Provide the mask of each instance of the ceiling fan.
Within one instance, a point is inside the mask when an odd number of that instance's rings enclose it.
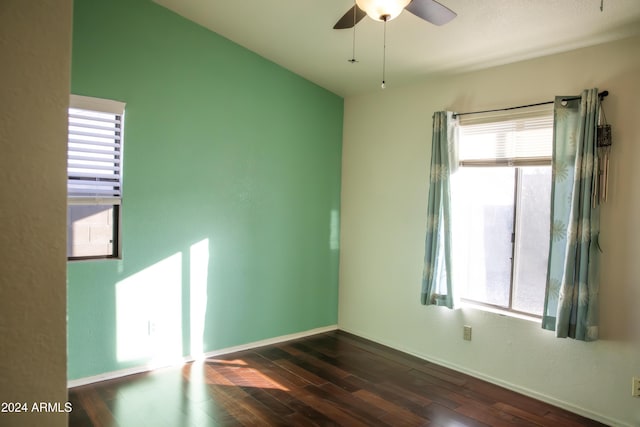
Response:
[[[344,29],[353,27],[368,14],[372,19],[385,22],[394,19],[405,9],[422,19],[439,26],[447,23],[458,15],[445,6],[434,0],[356,0],[356,4],[343,15],[333,27],[335,29]]]
[[[358,62],[355,58],[355,25],[367,15],[374,20],[384,22],[384,33],[382,69],[382,81],[381,88],[385,89],[386,51],[386,23],[396,17],[405,9],[422,19],[439,26],[447,23],[456,17],[457,14],[435,0],[355,0],[355,5],[344,14],[332,28],[337,29],[354,28],[353,43],[353,53],[352,58],[347,61],[353,64]]]

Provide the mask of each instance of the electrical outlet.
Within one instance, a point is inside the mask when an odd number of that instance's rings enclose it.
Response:
[[[468,325],[464,325],[463,334],[463,339],[467,341],[471,341],[472,331],[472,327]]]
[[[632,380],[632,396],[636,397],[640,397],[640,377],[633,377]]]

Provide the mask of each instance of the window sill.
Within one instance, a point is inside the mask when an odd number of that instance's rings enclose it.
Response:
[[[541,316],[537,316],[530,314],[505,310],[498,308],[475,303],[470,301],[461,301],[460,306],[462,308],[470,308],[497,314],[501,316],[511,317],[529,321],[539,323],[541,320]]]
[[[122,257],[120,256],[116,256],[118,257],[91,257],[71,258],[67,258],[67,262],[70,263],[85,262],[106,261],[122,261]]]

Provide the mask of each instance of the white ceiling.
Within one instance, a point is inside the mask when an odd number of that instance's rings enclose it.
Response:
[[[405,11],[397,18],[387,24],[387,87],[397,86],[428,76],[445,72],[462,72],[556,53],[640,34],[640,0],[604,0],[604,11],[600,11],[601,0],[438,0],[457,13],[457,18],[442,27],[435,26]],[[360,62],[353,64],[346,61],[352,57],[353,30],[333,30],[333,25],[355,3],[350,0],[153,0],[159,4],[207,28],[341,96],[346,96],[380,89],[382,66],[383,24],[366,17],[356,26],[355,58]]]

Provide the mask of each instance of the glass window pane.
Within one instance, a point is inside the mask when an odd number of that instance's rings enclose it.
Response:
[[[114,215],[114,210],[118,207],[113,205],[68,205],[68,226],[67,257],[91,257],[114,256],[114,219],[118,217]]]
[[[461,298],[504,307],[509,307],[511,276],[512,240],[514,213],[515,168],[510,167],[494,168],[472,168],[468,167],[459,169],[456,175],[453,192],[454,214],[454,239],[456,267],[455,280],[462,285]]]
[[[516,232],[515,265],[513,305],[513,309],[541,316],[543,308],[549,244],[551,177],[551,166],[521,168],[518,201],[518,218]]]

